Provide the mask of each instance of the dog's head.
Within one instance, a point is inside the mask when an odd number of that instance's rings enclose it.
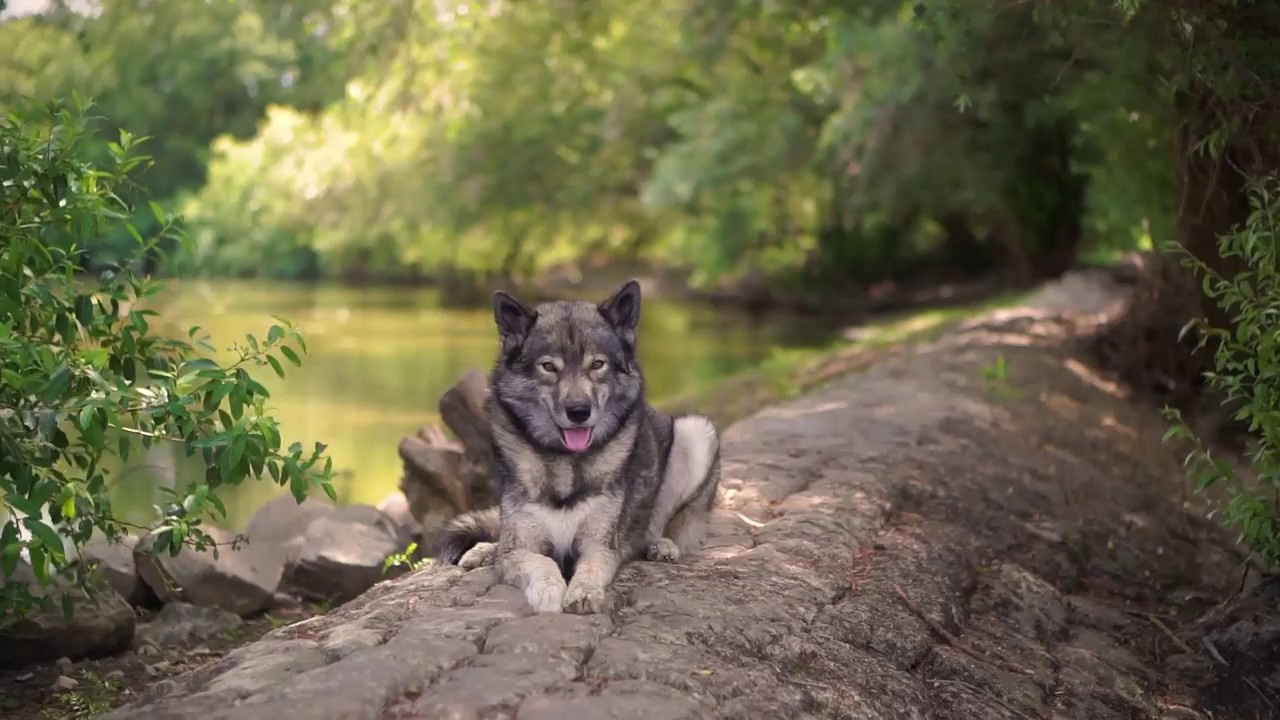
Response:
[[[604,303],[557,301],[530,308],[504,292],[494,293],[494,312],[501,342],[501,355],[493,373],[493,398],[519,420],[529,440],[547,450],[581,453],[608,443],[643,397],[644,379],[636,359],[636,338],[641,302],[640,285],[632,279]]]

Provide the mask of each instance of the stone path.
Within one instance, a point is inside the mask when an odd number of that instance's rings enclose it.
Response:
[[[1218,592],[1238,581],[1238,559],[1227,546],[1204,542],[1204,524],[1180,506],[1180,475],[1161,439],[1156,415],[1138,409],[1061,347],[1073,318],[1029,310],[954,332],[930,347],[899,355],[804,398],[762,412],[725,432],[722,498],[705,552],[683,565],[635,563],[622,571],[607,614],[529,616],[515,589],[496,584],[491,570],[428,569],[384,584],[328,614],[279,630],[194,673],[164,683],[148,697],[107,717],[302,720],[337,718],[517,718],[521,720],[615,718],[975,718],[1202,718],[1150,660],[1162,632],[1138,611],[1156,607],[1173,592]],[[1009,377],[993,383],[982,373],[1003,356]],[[1089,310],[1114,289],[1094,279]],[[1060,311],[1062,293],[1049,290],[1043,306]]]

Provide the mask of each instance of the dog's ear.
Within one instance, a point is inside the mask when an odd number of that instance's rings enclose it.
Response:
[[[624,284],[615,294],[599,306],[599,311],[615,329],[625,341],[632,345],[635,345],[635,333],[640,319],[641,297],[641,289],[639,283],[633,279]]]
[[[512,296],[502,291],[496,291],[493,295],[493,304],[494,314],[504,354],[508,354],[522,345],[537,316],[537,312],[529,308]]]

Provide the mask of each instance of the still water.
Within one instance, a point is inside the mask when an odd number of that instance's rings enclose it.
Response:
[[[437,418],[437,398],[468,369],[490,367],[498,344],[490,307],[446,308],[436,290],[428,288],[368,288],[231,281],[170,282],[163,297],[148,304],[162,313],[152,321],[155,331],[183,338],[191,325],[200,325],[220,352],[249,333],[263,338],[277,315],[290,319],[302,331],[309,350],[300,368],[287,364],[283,381],[267,367],[253,373],[271,392],[270,408],[281,425],[283,443],[323,441],[333,459],[339,502],[376,504],[397,487],[402,467],[396,451],[401,438]],[[766,361],[775,349],[814,345],[831,337],[817,322],[793,319],[753,320],[746,315],[702,305],[655,298],[645,300],[639,342],[651,400],[657,403]],[[119,518],[144,525],[153,520],[152,505],[160,501],[159,486],[183,483],[201,469],[170,445],[134,459],[115,477],[113,502]],[[284,490],[267,480],[220,491],[228,512],[227,527],[239,531],[256,508]]]

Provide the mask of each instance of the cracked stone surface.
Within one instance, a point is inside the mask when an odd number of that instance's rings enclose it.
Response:
[[[1050,302],[962,327],[929,346],[914,348],[806,397],[764,411],[724,432],[723,489],[704,550],[676,564],[637,562],[623,569],[602,615],[531,615],[515,589],[497,584],[491,569],[430,568],[381,584],[333,612],[286,627],[163,686],[107,718],[315,720],[325,718],[411,719],[773,718],[1079,719],[1201,717],[1155,657],[1158,632],[1143,616],[1176,591],[1218,593],[1238,581],[1238,560],[1228,544],[1205,546],[1212,529],[1182,502],[1180,474],[1155,413],[1136,406],[1069,352],[1069,332],[1088,318],[1063,314],[1061,291]],[[1004,356],[1010,393],[990,386],[981,371]]]

